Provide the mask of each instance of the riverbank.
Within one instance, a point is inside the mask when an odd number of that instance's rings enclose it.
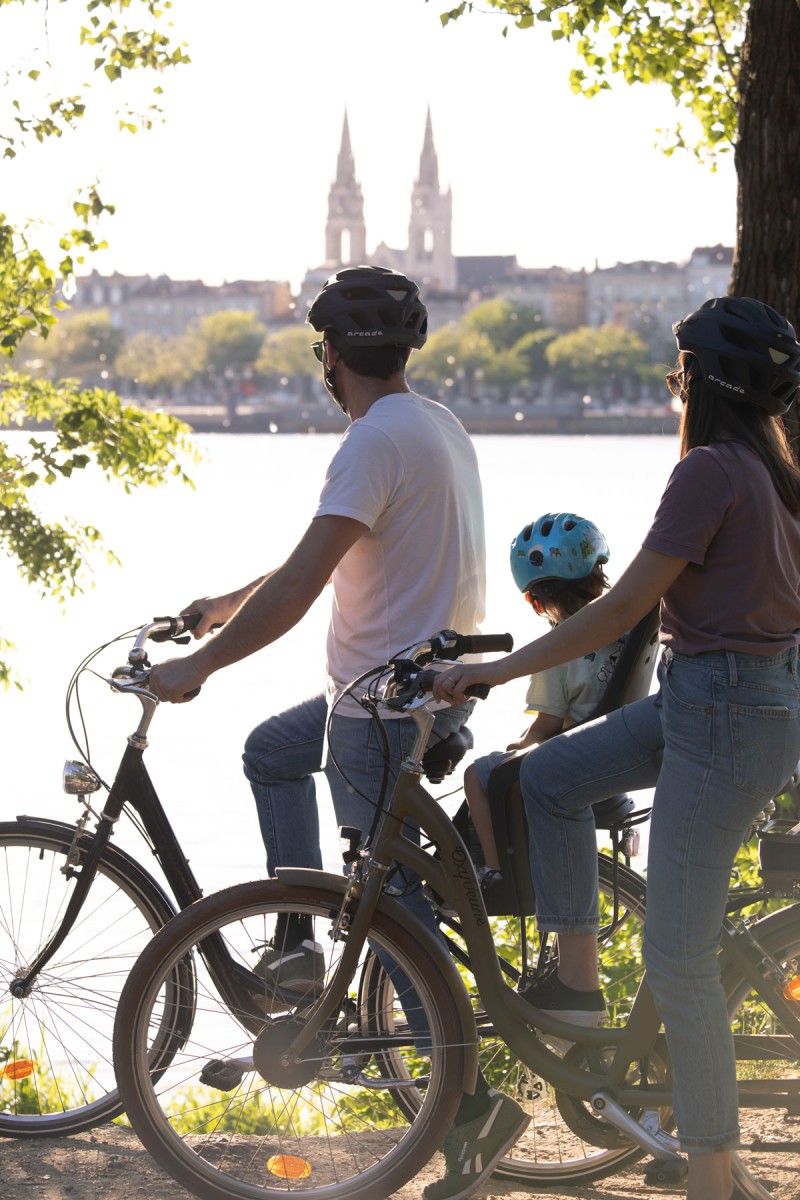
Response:
[[[631,411],[624,413],[544,412],[521,408],[491,409],[459,407],[454,411],[471,435],[487,435],[535,434],[539,435],[674,436],[678,428],[677,414]],[[346,418],[335,409],[315,405],[304,408],[286,408],[279,411],[242,406],[233,415],[223,406],[178,406],[164,410],[186,422],[195,433],[342,433],[348,424]]]

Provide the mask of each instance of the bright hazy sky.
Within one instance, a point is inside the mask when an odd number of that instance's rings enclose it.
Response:
[[[166,124],[144,134],[119,133],[111,111],[118,85],[97,88],[97,110],[78,133],[53,145],[31,146],[10,163],[0,161],[0,210],[62,224],[73,189],[99,175],[103,200],[117,204],[117,214],[101,229],[111,248],[91,262],[101,271],[206,279],[289,279],[296,287],[307,268],[322,263],[328,189],[334,176],[344,111],[348,112],[356,170],[365,199],[368,251],[380,242],[405,247],[411,190],[418,168],[427,106],[431,109],[442,186],[453,187],[453,251],[460,255],[515,254],[524,266],[590,267],[637,259],[686,260],[696,245],[734,244],[735,178],[730,155],[714,174],[685,151],[666,158],[656,147],[659,128],[671,126],[677,110],[666,88],[615,84],[613,92],[588,101],[569,90],[568,71],[578,61],[571,47],[553,43],[545,27],[501,36],[503,17],[479,12],[443,29],[438,18],[447,0],[178,0],[173,11],[176,39],[186,41],[193,62],[162,77]],[[40,65],[35,48],[48,49],[67,88],[90,75],[91,53],[74,51],[60,36],[64,11],[84,8],[83,3],[51,6],[49,30],[45,33],[43,4],[0,7],[0,77],[9,64]],[[11,88],[0,99],[5,130]]]

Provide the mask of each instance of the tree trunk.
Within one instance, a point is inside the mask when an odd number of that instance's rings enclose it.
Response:
[[[738,114],[738,137],[735,159],[737,178],[737,236],[730,292],[766,301],[800,329],[800,75],[800,0],[751,0],[741,61]],[[784,421],[796,452],[800,444],[800,417],[794,405]]]

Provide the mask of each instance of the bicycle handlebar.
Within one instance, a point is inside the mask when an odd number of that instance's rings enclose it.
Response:
[[[163,642],[177,638],[186,632],[194,631],[201,619],[201,613],[188,613],[175,617],[153,617],[152,625],[160,625],[166,623],[169,628],[163,628],[149,634],[150,641]]]
[[[456,659],[466,654],[491,653],[509,653],[513,648],[513,638],[511,634],[497,634],[461,635],[452,630],[444,630],[430,639],[430,648],[434,657],[444,659]]]
[[[427,669],[421,671],[417,677],[416,682],[419,692],[431,692],[433,689],[433,684],[438,672],[431,669]],[[464,694],[469,697],[473,697],[481,699],[486,699],[491,691],[491,685],[484,683],[469,686]]]

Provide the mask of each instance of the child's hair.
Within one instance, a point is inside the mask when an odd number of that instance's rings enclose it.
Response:
[[[532,583],[526,593],[529,598],[538,600],[553,624],[557,624],[565,620],[602,594],[609,585],[602,566],[598,563],[593,568],[589,575],[580,580],[568,580],[557,578],[551,578]]]

